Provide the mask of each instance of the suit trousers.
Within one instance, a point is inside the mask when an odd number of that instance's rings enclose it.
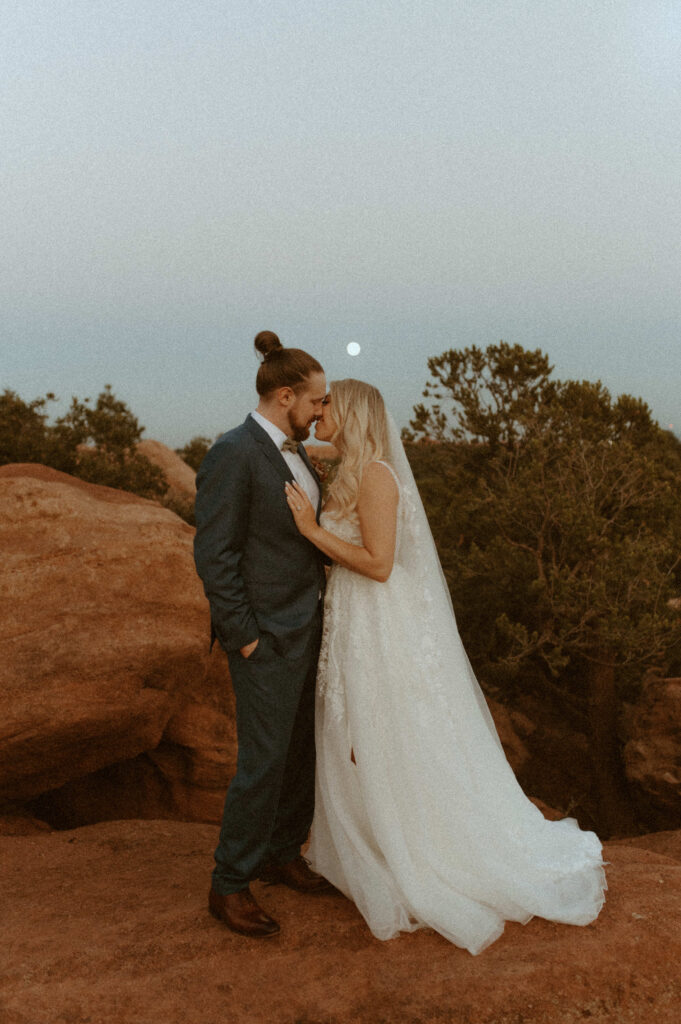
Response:
[[[213,889],[224,895],[244,889],[268,861],[285,864],[297,856],[308,835],[314,812],[315,760],[314,714],[316,673],[320,647],[322,615],[319,608],[304,635],[297,634],[294,657],[286,657],[277,648],[278,641],[270,634],[264,632],[255,651],[246,659],[237,651],[229,653],[230,673],[235,694],[238,748],[237,769],[228,789],[213,874]]]

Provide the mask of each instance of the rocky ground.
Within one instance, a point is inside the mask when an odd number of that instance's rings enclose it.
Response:
[[[282,925],[281,935],[269,940],[251,940],[235,936],[205,912],[206,886],[216,831],[213,826],[165,821],[106,822],[70,831],[2,837],[3,906],[0,930],[4,962],[0,984],[0,1020],[5,1024],[509,1024],[606,1024],[678,1024],[681,986],[681,832],[667,832],[606,845],[609,897],[597,922],[582,929],[534,919],[524,926],[510,924],[497,942],[475,958],[427,930],[382,943],[372,937],[354,906],[340,895],[302,896],[281,887],[254,886],[257,894]]]

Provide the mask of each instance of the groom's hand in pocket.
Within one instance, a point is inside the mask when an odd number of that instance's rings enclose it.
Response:
[[[254,641],[243,647],[239,649],[241,654],[247,660],[257,647],[259,643],[259,638]]]

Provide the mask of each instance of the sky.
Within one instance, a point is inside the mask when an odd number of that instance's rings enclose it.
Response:
[[[0,384],[28,400],[53,390],[64,408],[72,395],[95,397],[107,382],[146,427],[145,435],[178,447],[197,435],[214,436],[239,423],[255,404],[253,336],[262,328],[276,331],[284,345],[304,348],[322,361],[329,379],[356,376],[379,386],[400,425],[405,425],[428,377],[427,358],[449,349],[505,341],[548,353],[558,378],[601,380],[612,392],[643,396],[659,421],[681,435],[681,8],[677,0],[344,0],[6,0],[0,21]],[[361,344],[358,357],[346,354],[349,342]]]

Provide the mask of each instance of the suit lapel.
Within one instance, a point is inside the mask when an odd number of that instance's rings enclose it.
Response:
[[[261,446],[262,451],[285,482],[294,482],[294,477],[283,455],[267,432],[257,422],[249,413],[244,424]],[[322,502],[322,487],[317,473],[307,454],[302,442],[298,447],[298,453],[317,483],[319,495],[316,512],[317,521],[321,512]]]
[[[293,482],[293,476],[289,467],[281,452],[276,446],[266,431],[249,415],[244,423],[260,446],[263,453],[267,458],[281,477],[284,482]]]

